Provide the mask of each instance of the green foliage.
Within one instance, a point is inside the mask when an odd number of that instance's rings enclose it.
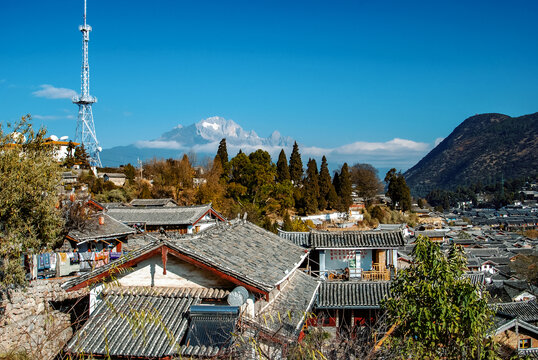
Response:
[[[307,166],[306,177],[304,180],[304,194],[306,205],[306,213],[311,214],[317,212],[318,208],[318,199],[320,196],[319,180],[319,176],[315,159],[309,159]]]
[[[299,152],[299,148],[296,142],[294,142],[292,152],[290,157],[289,166],[290,178],[295,186],[298,186],[301,182],[303,175],[303,166],[300,153]]]
[[[226,139],[224,138],[220,141],[219,146],[217,152],[218,161],[220,161],[222,169],[222,173],[221,176],[226,179],[228,178],[230,167],[228,154],[227,150]]]
[[[400,172],[396,173],[396,169],[392,168],[387,173],[384,180],[388,185],[388,189],[386,194],[392,201],[392,206],[393,210],[398,204],[402,211],[407,211],[411,209],[411,199],[410,190],[406,183],[404,176]]]
[[[286,155],[283,148],[279,154],[278,160],[276,166],[277,166],[276,175],[276,181],[280,183],[291,180],[290,179],[290,174],[288,165]]]
[[[319,180],[319,201],[318,199],[319,210],[324,210],[333,207],[329,205],[334,205],[336,193],[332,184],[330,173],[328,169],[327,159],[323,155],[320,169]]]
[[[57,194],[57,188],[60,183],[61,169],[54,157],[54,150],[52,146],[44,144],[46,130],[42,128],[35,133],[30,123],[31,119],[29,115],[22,118],[20,122],[12,126],[8,125],[9,133],[4,133],[0,127],[0,187],[0,258],[2,262],[1,266],[0,287],[22,284],[24,280],[24,270],[21,265],[20,256],[26,252],[37,252],[44,248],[51,248],[59,239],[63,229],[63,221],[59,209],[59,198]],[[13,136],[12,131],[20,135]]]
[[[130,164],[125,165],[123,169],[123,171],[128,181],[134,181],[134,180],[136,176],[136,170],[134,166],[129,163]]]
[[[352,188],[351,177],[347,163],[344,163],[339,174],[337,178],[337,184],[335,184],[335,188],[337,193],[340,198],[339,211],[348,211],[349,207],[352,203]],[[336,180],[336,173],[335,178]]]
[[[489,359],[496,358],[493,342],[490,337],[494,312],[487,306],[487,293],[481,292],[478,287],[462,276],[466,265],[466,260],[460,247],[453,247],[447,255],[443,254],[439,245],[424,237],[419,237],[412,252],[413,262],[410,267],[399,271],[391,286],[392,297],[382,304],[387,311],[391,322],[398,325],[387,346],[397,348],[402,359],[415,358],[444,359],[442,358]]]
[[[74,156],[74,160],[75,164],[79,164],[81,168],[86,169],[90,168],[89,160],[89,156],[83,144],[81,144],[75,148]]]

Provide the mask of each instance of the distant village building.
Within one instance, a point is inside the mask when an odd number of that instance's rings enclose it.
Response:
[[[105,181],[110,181],[115,185],[119,187],[123,187],[127,179],[125,174],[121,173],[112,173],[108,172],[106,173],[98,173],[98,177],[103,179]]]
[[[154,232],[158,231],[175,232],[183,234],[199,232],[226,220],[222,215],[212,208],[211,204],[204,205],[190,206],[167,206],[127,207],[109,208],[107,214],[119,221],[129,226],[134,227],[140,230]]]

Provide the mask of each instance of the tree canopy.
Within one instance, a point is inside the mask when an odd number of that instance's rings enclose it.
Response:
[[[290,157],[289,166],[290,177],[294,185],[297,186],[299,185],[302,179],[303,175],[303,165],[299,151],[299,148],[296,142],[294,142],[292,152]]]
[[[408,186],[402,173],[400,172],[396,172],[396,168],[391,168],[387,173],[384,180],[388,185],[388,189],[386,194],[392,201],[392,206],[393,210],[398,204],[402,211],[407,211],[411,209],[411,197],[410,190]]]
[[[362,163],[358,163],[353,165],[350,170],[352,183],[355,185],[355,190],[358,196],[363,198],[367,201],[375,197],[379,193],[383,191],[383,185],[378,176],[378,170],[369,164]]]
[[[410,267],[399,271],[391,286],[391,297],[383,305],[388,312],[390,323],[396,324],[396,328],[387,346],[399,348],[400,358],[459,359],[495,359],[494,344],[489,336],[492,328],[493,311],[487,305],[487,293],[482,291],[462,275],[467,263],[460,247],[452,247],[447,255],[442,252],[439,244],[433,242],[426,237],[419,237],[412,253],[413,260]]]
[[[37,252],[43,249],[49,249],[58,241],[63,230],[63,221],[59,206],[59,198],[57,194],[57,187],[60,183],[61,169],[54,157],[54,147],[44,143],[46,131],[42,128],[35,132],[31,125],[31,119],[29,115],[22,118],[20,122],[12,126],[8,125],[9,133],[4,133],[0,127],[0,187],[0,272],[0,288],[24,283],[24,272],[20,259],[21,255],[26,252]]]

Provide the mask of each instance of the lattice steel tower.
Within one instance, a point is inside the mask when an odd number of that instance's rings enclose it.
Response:
[[[92,104],[97,102],[97,98],[90,95],[90,77],[88,57],[88,52],[89,34],[92,29],[91,26],[86,24],[86,0],[84,0],[84,25],[80,25],[79,28],[83,35],[83,57],[81,77],[81,92],[80,96],[76,96],[72,98],[73,103],[77,104],[79,108],[76,133],[75,139],[82,144],[83,144],[89,156],[89,160],[91,168],[102,167],[99,154],[101,150],[96,136],[92,110]]]

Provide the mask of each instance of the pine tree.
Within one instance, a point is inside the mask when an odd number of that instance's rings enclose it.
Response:
[[[89,156],[86,151],[84,144],[80,144],[82,145],[77,146],[74,153],[75,163],[80,165],[81,168],[88,168],[90,167],[89,160]]]
[[[320,169],[319,182],[320,194],[318,202],[319,210],[323,210],[327,209],[328,205],[329,194],[331,190],[332,185],[331,181],[331,177],[328,168],[327,160],[325,156],[323,156],[321,165]]]
[[[228,155],[227,150],[226,139],[224,138],[220,141],[217,153],[218,158],[221,163],[222,171],[221,177],[227,179],[229,175],[230,167]]]
[[[349,207],[352,203],[352,187],[351,178],[348,166],[345,162],[340,172],[339,179],[339,192],[338,194],[340,198],[341,204],[340,211],[348,211]]]
[[[318,209],[318,200],[320,191],[319,186],[319,176],[315,159],[309,159],[307,166],[306,177],[304,183],[304,188],[306,205],[306,209],[307,213],[315,213]]]
[[[303,175],[303,166],[298,146],[296,142],[294,142],[293,149],[290,157],[289,166],[290,178],[296,187],[298,186],[302,179]]]
[[[387,173],[384,180],[388,185],[388,189],[386,194],[392,201],[391,207],[395,208],[396,204],[398,204],[401,210],[406,211],[411,209],[411,199],[410,190],[407,184],[403,175],[401,172],[396,172],[396,169],[392,168]]]
[[[277,173],[276,178],[277,182],[282,183],[290,180],[290,174],[288,165],[286,155],[283,149],[282,149],[279,155],[279,157],[277,163]]]
[[[222,166],[224,167],[225,164],[229,162],[227,150],[226,139],[224,138],[220,141],[219,146],[217,151],[217,155],[219,156],[221,163]]]

